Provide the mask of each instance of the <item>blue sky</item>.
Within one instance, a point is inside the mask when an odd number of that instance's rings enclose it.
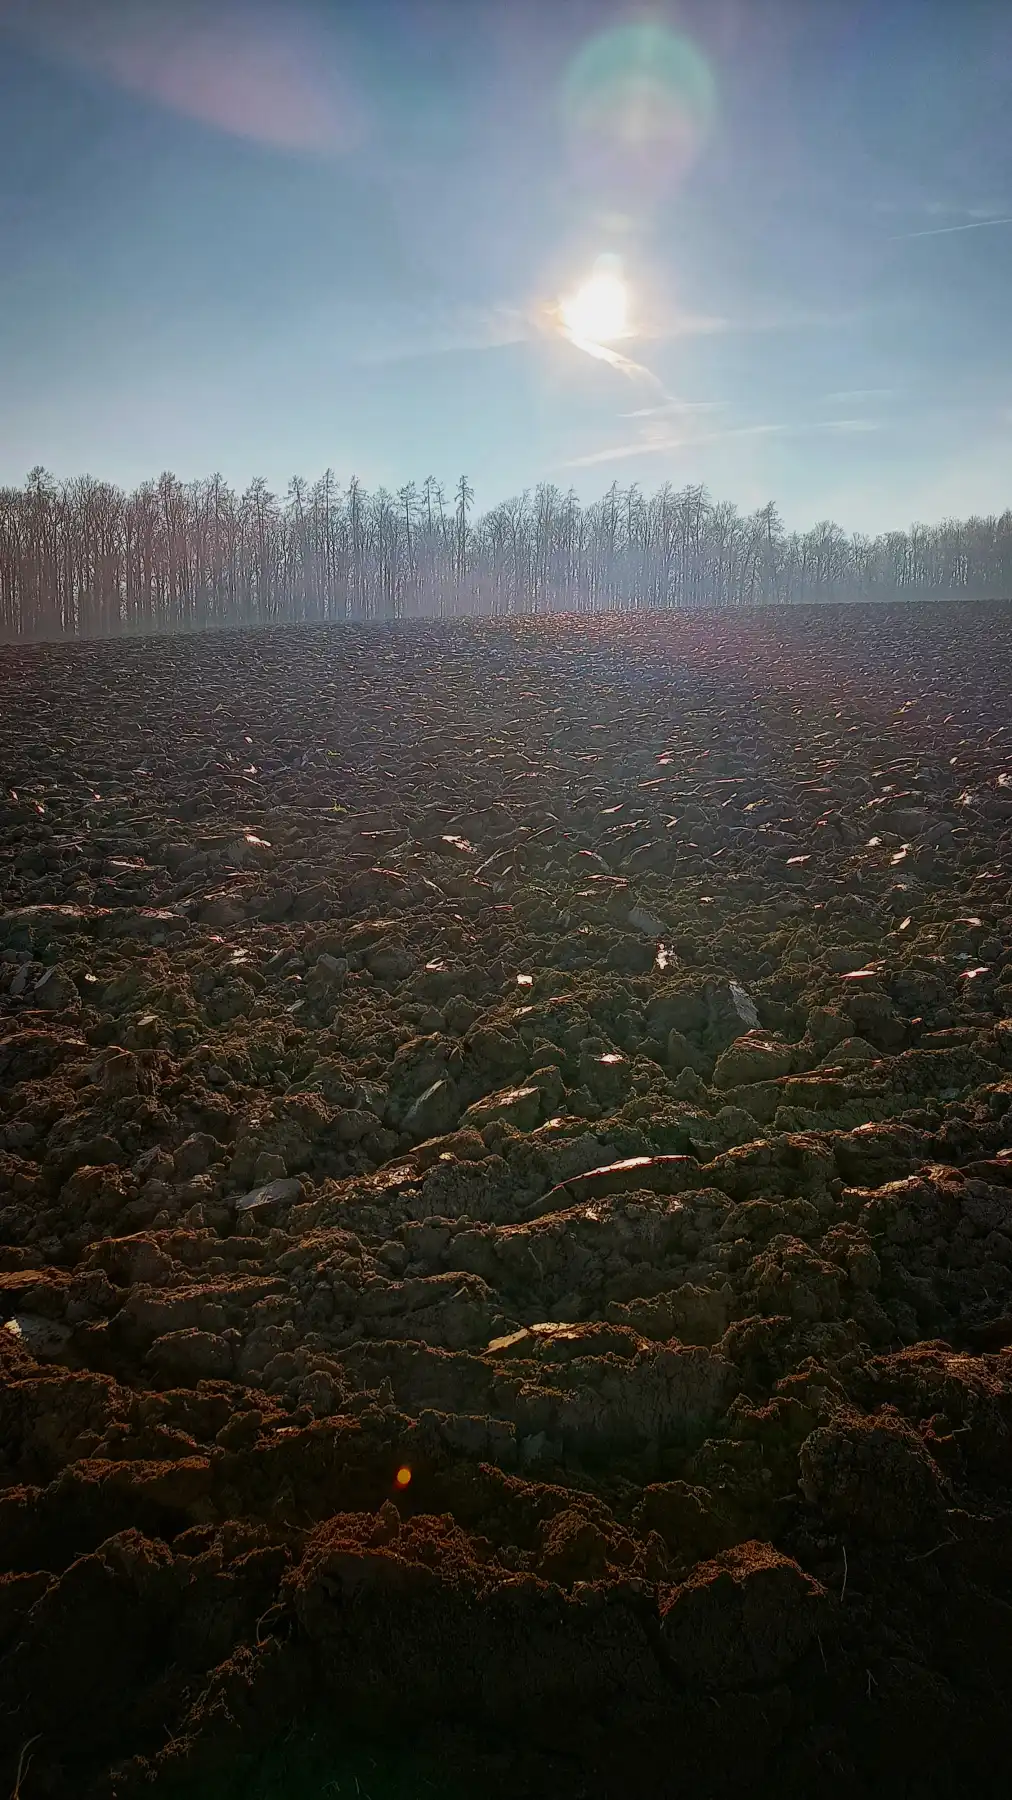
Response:
[[[1008,340],[1012,215],[1012,7],[964,0],[726,0],[643,9],[583,0],[0,0],[0,481],[18,481],[39,461],[61,476],[85,470],[129,485],[168,466],[185,478],[218,470],[240,486],[258,473],[283,492],[290,474],[356,473],[369,485],[469,473],[482,506],[546,479],[591,498],[617,480],[699,482],[748,509],[774,498],[790,526],[833,515],[848,529],[873,530],[1012,505],[1012,368]],[[584,354],[553,326],[551,306],[585,277],[599,255],[620,257],[639,334],[621,347],[643,372],[622,372]],[[645,26],[674,50],[644,98],[627,58]]]

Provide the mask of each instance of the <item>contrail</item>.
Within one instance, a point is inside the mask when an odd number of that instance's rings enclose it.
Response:
[[[905,240],[1001,226],[1012,225],[1012,215],[960,224],[914,231],[895,235],[888,241],[901,241]]]
[[[672,400],[655,374],[644,365],[636,362],[607,345],[577,336],[563,326],[563,335],[577,348],[592,357],[603,361],[625,375],[646,380],[667,402]]]

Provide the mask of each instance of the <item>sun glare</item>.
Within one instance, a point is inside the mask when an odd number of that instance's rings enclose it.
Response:
[[[567,333],[574,341],[592,344],[605,344],[630,335],[629,320],[629,295],[627,285],[620,275],[611,271],[601,270],[596,272],[569,297],[562,300],[560,310],[562,323]]]

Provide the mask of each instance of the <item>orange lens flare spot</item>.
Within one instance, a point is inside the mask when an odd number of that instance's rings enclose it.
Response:
[[[411,1483],[412,1477],[412,1472],[410,1468],[406,1466],[402,1466],[397,1470],[395,1478],[396,1485],[401,1488],[405,1488]]]

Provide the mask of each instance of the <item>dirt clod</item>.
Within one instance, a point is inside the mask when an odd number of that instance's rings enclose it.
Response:
[[[448,1794],[715,1800],[998,1795],[1012,1751],[1007,1694],[1012,1683],[1012,815],[1007,740],[1010,609],[912,605],[326,627],[0,651],[0,862],[0,1792],[11,1792],[30,1741],[24,1800],[253,1799],[264,1769],[305,1741],[338,1744],[317,1783],[355,1787],[340,1758],[397,1751]]]

